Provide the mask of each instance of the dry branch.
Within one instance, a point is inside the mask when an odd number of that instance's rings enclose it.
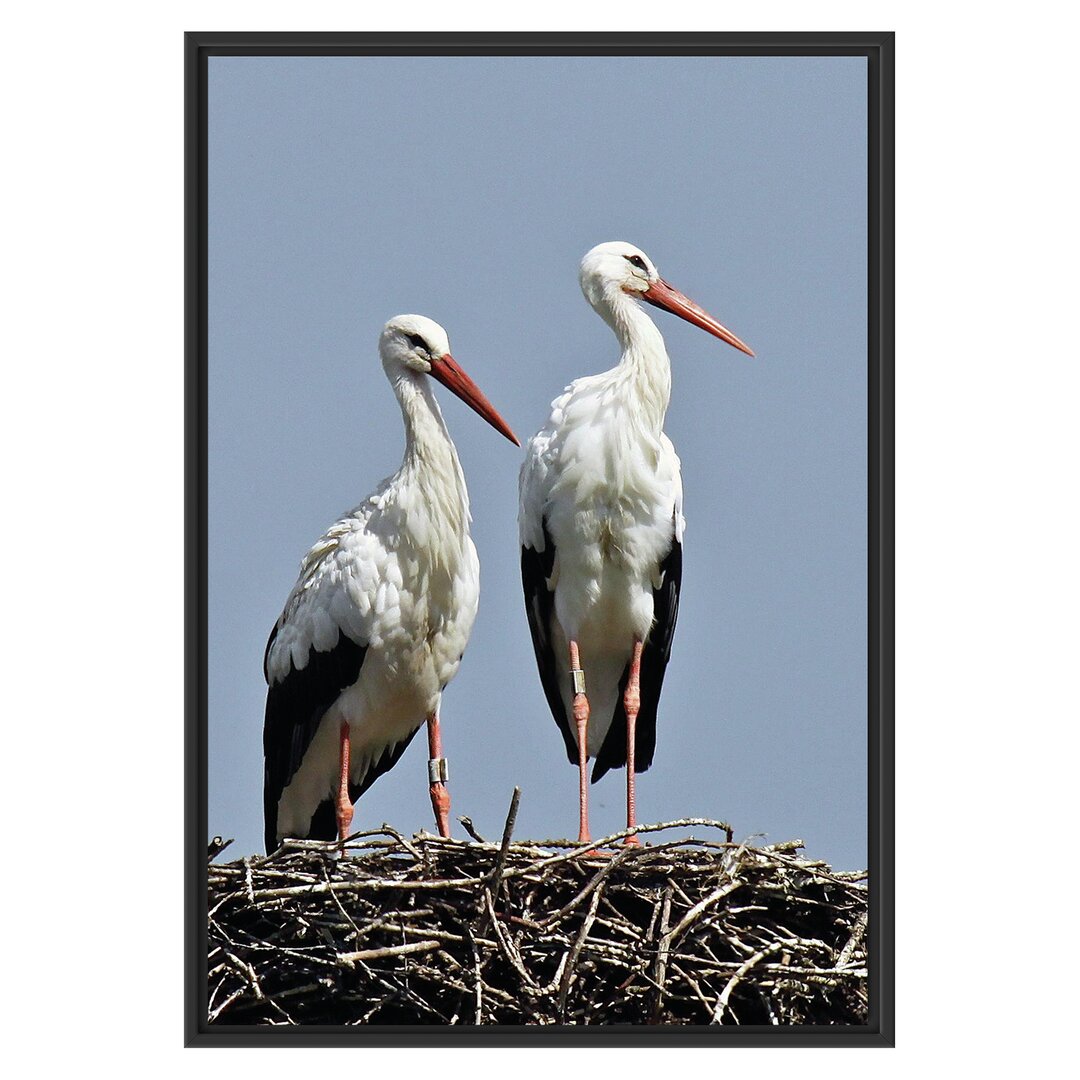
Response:
[[[343,858],[334,843],[291,842],[271,856],[209,865],[209,1020],[217,1024],[863,1024],[867,1023],[866,874],[844,873],[799,857],[799,842],[762,847],[733,843],[726,824],[697,819],[640,828],[641,835],[699,826],[722,831],[725,840],[682,837],[633,848],[612,845],[622,834],[586,846],[560,841],[511,843],[516,794],[501,842],[446,840],[422,833],[408,839],[389,827],[351,837]]]

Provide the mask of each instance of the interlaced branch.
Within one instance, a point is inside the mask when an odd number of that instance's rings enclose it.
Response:
[[[402,835],[389,827],[353,836],[341,858],[336,844],[292,841],[271,856],[209,865],[209,1020],[218,1024],[863,1024],[867,1023],[866,874],[837,872],[799,856],[800,842],[758,847],[735,843],[726,824],[697,818],[638,828],[643,837],[679,829],[683,835],[629,848],[616,844],[622,833],[584,846],[561,841],[510,842],[516,799],[500,842]],[[718,830],[722,838],[686,836],[686,829]]]

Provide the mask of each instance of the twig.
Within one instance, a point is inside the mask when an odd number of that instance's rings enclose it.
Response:
[[[232,839],[224,839],[220,836],[215,836],[210,842],[208,846],[208,859],[212,860],[235,841]]]
[[[503,831],[501,845],[495,865],[490,875],[489,884],[493,895],[497,895],[504,870],[513,830],[520,802],[521,791],[520,787],[515,786]]]
[[[466,816],[460,816],[458,820],[472,839],[482,844],[488,843],[474,828],[474,824],[470,818]]]
[[[867,928],[867,913],[863,912],[856,921],[850,937],[837,958],[836,967],[840,969],[849,963],[856,949],[863,939]]]
[[[394,956],[432,951],[441,948],[440,941],[425,940],[418,942],[358,951],[338,955],[337,959],[339,964],[343,966],[351,967],[360,962]]]
[[[654,1019],[658,1016],[663,1004],[664,988],[665,983],[671,938],[668,930],[671,910],[672,889],[669,884],[664,890],[659,924],[660,934],[660,943],[656,958],[654,982],[658,992],[655,996],[655,1002],[653,1010]]]
[[[564,975],[560,985],[559,1004],[559,1012],[560,1020],[565,1021],[566,1014],[567,998],[571,982],[576,976],[576,964],[587,936],[593,924],[603,888],[602,882],[597,885],[593,895],[589,910],[576,937],[568,958]]]
[[[721,1024],[724,1011],[729,1008],[729,1000],[732,992],[741,979],[747,975],[752,968],[767,956],[773,954],[781,948],[783,944],[775,942],[765,949],[761,950],[739,967],[731,977],[721,994],[714,1009],[712,1023]]]

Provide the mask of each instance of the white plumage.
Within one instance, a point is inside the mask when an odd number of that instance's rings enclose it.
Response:
[[[586,671],[591,715],[588,731],[588,756],[596,757],[613,720],[620,680],[630,658],[634,639],[645,641],[654,620],[654,589],[661,587],[660,566],[675,542],[681,543],[684,525],[680,463],[670,439],[638,409],[628,407],[635,398],[634,382],[645,373],[620,366],[605,373],[576,380],[552,404],[552,414],[543,428],[528,442],[520,480],[519,530],[522,547],[545,551],[543,528],[545,524],[557,552],[549,587],[554,593],[553,641],[562,700],[569,716],[573,698],[568,661],[570,639],[580,642],[581,667]]]
[[[628,827],[635,825],[633,773],[650,767],[655,743],[656,710],[677,614],[684,523],[680,462],[663,428],[671,387],[670,365],[661,335],[638,301],[644,300],[676,313],[744,351],[751,351],[707,313],[661,279],[646,255],[634,246],[616,241],[591,249],[581,262],[580,281],[587,300],[614,331],[623,349],[620,361],[613,369],[574,381],[553,403],[549,422],[528,442],[520,479],[519,528],[526,604],[541,680],[570,758],[581,770],[579,839],[588,840],[585,758],[596,758],[593,780],[628,762]],[[577,651],[579,676],[573,674],[572,644]],[[580,752],[579,731],[585,731],[585,753]]]
[[[380,356],[403,413],[407,443],[401,468],[362,503],[333,524],[305,556],[299,576],[268,643],[264,666],[269,688],[264,732],[266,844],[270,850],[285,836],[331,839],[339,830],[344,809],[341,776],[343,751],[348,753],[348,804],[394,763],[426,719],[436,738],[441,694],[458,669],[478,609],[479,563],[469,532],[469,499],[461,466],[427,376],[434,375],[516,443],[513,433],[453,360],[444,328],[424,316],[404,315],[387,322],[380,339]],[[436,806],[440,829],[446,825]]]

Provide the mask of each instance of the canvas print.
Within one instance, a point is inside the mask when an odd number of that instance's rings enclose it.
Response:
[[[206,694],[204,1023],[208,1030],[340,1031],[475,1030],[859,1028],[868,1024],[869,760],[870,508],[868,64],[866,55],[295,55],[211,55],[206,61]]]

